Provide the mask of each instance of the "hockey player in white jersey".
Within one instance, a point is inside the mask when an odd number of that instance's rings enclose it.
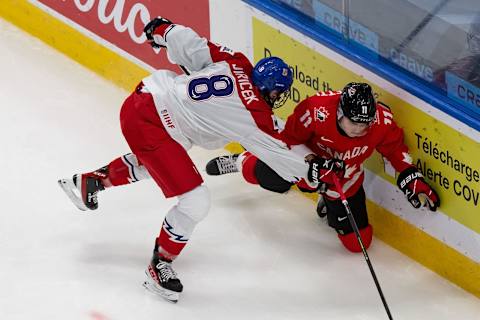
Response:
[[[180,253],[190,238],[196,224],[206,217],[210,204],[209,192],[187,152],[193,144],[209,149],[219,148],[231,141],[237,141],[260,158],[286,180],[294,182],[307,175],[308,167],[302,156],[292,157],[292,153],[278,137],[275,118],[271,109],[281,105],[287,100],[292,80],[291,70],[281,59],[274,57],[262,59],[253,67],[247,58],[242,54],[212,43],[201,37],[190,28],[175,24],[159,16],[146,25],[144,31],[152,46],[166,48],[168,57],[171,62],[182,66],[187,74],[178,75],[170,71],[160,70],[145,78],[125,101],[121,109],[120,118],[122,132],[132,152],[116,159],[100,169],[91,172],[74,175],[72,179],[61,179],[58,183],[80,210],[94,210],[98,208],[97,193],[105,188],[127,184],[151,177],[162,190],[166,197],[178,197],[178,203],[166,214],[162,227],[156,240],[152,259],[146,271],[147,279],[143,285],[171,301],[176,302],[184,288],[172,267],[172,262]]]

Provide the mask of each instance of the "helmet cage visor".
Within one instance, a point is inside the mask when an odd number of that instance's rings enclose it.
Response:
[[[288,99],[290,95],[290,89],[288,89],[280,93],[272,103],[272,109],[276,109],[281,107],[285,104]]]

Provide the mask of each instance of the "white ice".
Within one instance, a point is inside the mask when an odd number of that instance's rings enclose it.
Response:
[[[238,175],[204,178],[212,193],[212,209],[208,217],[199,225],[187,247],[174,264],[185,287],[181,300],[175,305],[149,293],[141,285],[145,268],[150,258],[154,240],[164,216],[175,200],[166,200],[152,181],[143,181],[133,185],[112,189],[100,194],[100,208],[97,212],[83,213],[77,210],[57,185],[57,179],[102,166],[128,150],[120,131],[118,119],[119,108],[127,93],[32,37],[0,20],[0,101],[1,173],[0,198],[0,320],[33,319],[105,320],[138,319],[349,319],[388,319],[363,257],[345,251],[333,231],[317,218],[312,201],[294,192],[284,195],[273,194],[243,182]],[[480,319],[480,303],[478,299],[375,239],[369,254],[395,319]],[[207,161],[223,151],[207,152],[195,147],[190,153],[200,169]]]

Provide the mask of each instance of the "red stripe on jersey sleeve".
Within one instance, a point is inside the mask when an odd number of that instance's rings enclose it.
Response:
[[[163,24],[159,26],[154,30],[153,35],[160,35],[163,39],[165,35],[165,31],[173,25],[171,24]]]
[[[210,50],[210,54],[213,62],[227,61],[233,59],[246,59],[242,53],[236,52],[235,52],[227,47],[223,46],[217,45],[209,41],[208,46]],[[247,64],[250,64],[249,60]]]
[[[377,117],[376,122],[374,125],[381,128],[381,130],[377,130],[382,133],[382,138],[380,142],[375,148],[385,157],[389,160],[397,172],[401,172],[406,169],[415,166],[410,162],[411,160],[407,146],[404,141],[404,136],[403,129],[399,127],[393,119],[393,115],[388,106],[377,103]]]
[[[253,67],[248,59],[242,53],[235,53],[233,57],[227,53],[230,57],[229,59],[217,60],[218,61],[224,61],[228,63],[232,74],[234,75],[238,94],[244,106],[250,113],[258,128],[269,135],[279,140],[280,138],[272,109],[262,97],[256,86],[254,86],[251,77]],[[220,53],[215,53],[217,58],[224,55],[226,53],[218,52]]]

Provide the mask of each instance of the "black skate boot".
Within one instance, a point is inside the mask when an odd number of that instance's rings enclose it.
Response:
[[[230,154],[232,155],[220,156],[215,158],[209,161],[206,166],[206,171],[208,175],[223,175],[223,174],[239,172],[239,170],[236,164],[239,154]]]
[[[101,179],[105,179],[108,177],[107,166],[100,169],[89,173],[81,174],[76,174],[70,179],[62,179],[58,180],[59,185],[71,200],[77,207],[79,209],[83,211],[90,210],[96,210],[98,207],[98,201],[97,196],[98,192],[105,189]]]
[[[178,301],[180,294],[183,290],[183,286],[178,278],[176,273],[172,267],[172,261],[165,259],[158,254],[155,249],[151,262],[145,271],[146,275],[146,279],[143,284],[145,288],[154,293],[171,302],[175,303]]]
[[[327,207],[325,201],[325,200],[322,194],[319,194],[316,211],[317,211],[317,215],[322,219],[323,219],[326,217],[327,213]]]

